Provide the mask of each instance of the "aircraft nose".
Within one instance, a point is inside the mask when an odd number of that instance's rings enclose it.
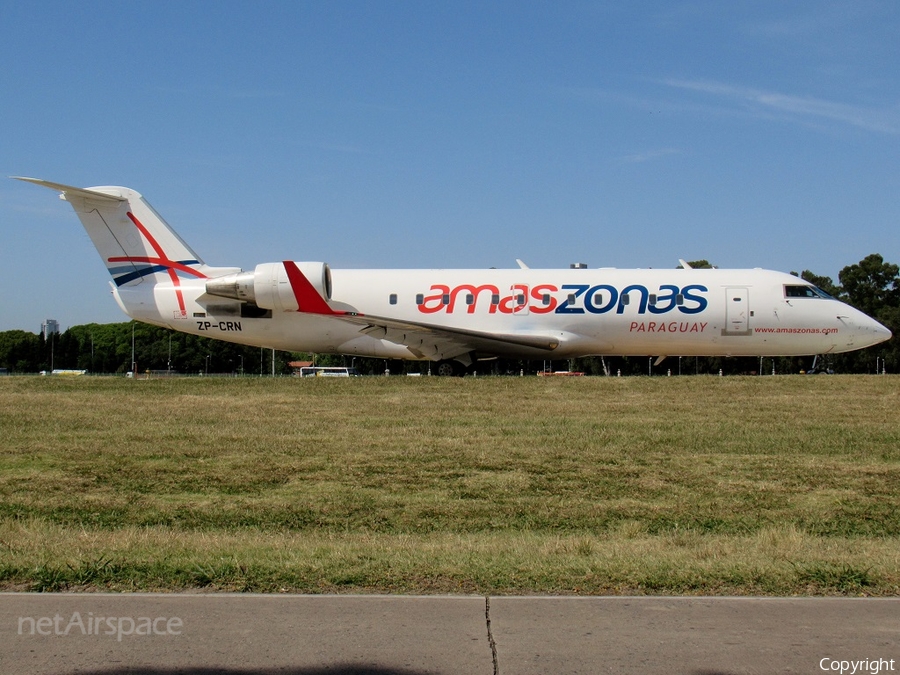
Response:
[[[857,323],[857,331],[858,343],[860,347],[865,347],[875,345],[891,339],[892,333],[890,329],[868,316],[863,314],[861,319]]]

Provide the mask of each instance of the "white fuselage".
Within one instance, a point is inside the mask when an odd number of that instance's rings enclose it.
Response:
[[[512,335],[548,336],[559,341],[553,352],[516,344],[494,349],[495,355],[529,358],[566,358],[589,355],[713,355],[734,356],[804,355],[844,352],[880,342],[891,334],[883,326],[847,304],[819,295],[791,297],[787,288],[810,286],[792,275],[767,270],[667,269],[495,269],[489,270],[332,270],[332,306],[357,313],[453,329]],[[187,315],[180,313],[173,288],[164,283],[118,289],[123,309],[136,318],[194,334],[240,343],[289,350],[393,358],[437,360],[452,355],[435,352],[424,356],[405,345],[361,332],[360,327],[335,317],[291,311],[275,311],[266,319],[241,316],[240,303],[206,295],[203,280],[181,280]]]

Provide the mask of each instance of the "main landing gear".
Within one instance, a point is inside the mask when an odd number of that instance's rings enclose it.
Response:
[[[465,367],[457,361],[453,360],[442,360],[431,366],[431,374],[443,377],[458,376],[463,376],[465,373]]]

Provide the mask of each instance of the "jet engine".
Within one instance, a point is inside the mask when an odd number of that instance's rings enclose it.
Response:
[[[206,292],[211,295],[239,300],[264,309],[279,311],[297,311],[299,307],[294,291],[288,277],[284,263],[265,263],[256,266],[253,272],[247,271],[211,279],[206,284]],[[331,270],[325,262],[294,262],[296,266],[322,298],[327,301],[331,299]]]

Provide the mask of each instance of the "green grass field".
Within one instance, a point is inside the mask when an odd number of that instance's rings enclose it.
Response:
[[[7,590],[211,590],[317,592],[652,594],[814,594],[893,595],[900,591],[900,376],[789,376],[785,377],[529,378],[185,379],[137,381],[99,378],[0,378],[0,588]]]

